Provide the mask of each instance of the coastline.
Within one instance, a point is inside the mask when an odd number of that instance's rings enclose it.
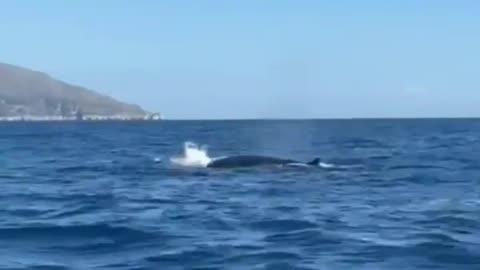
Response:
[[[41,122],[64,121],[159,121],[163,119],[159,114],[153,114],[149,115],[140,116],[124,115],[112,115],[108,116],[104,115],[94,115],[72,116],[36,116],[32,115],[14,116],[0,116],[0,122]]]

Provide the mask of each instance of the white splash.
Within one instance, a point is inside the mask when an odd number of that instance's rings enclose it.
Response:
[[[209,164],[212,159],[208,155],[207,150],[205,146],[201,147],[192,142],[184,142],[184,151],[183,156],[177,157],[173,157],[169,160],[174,163],[181,166],[194,167],[205,167]]]
[[[321,168],[327,168],[325,169],[330,168],[336,167],[335,166],[335,165],[322,162],[320,162],[319,165]]]

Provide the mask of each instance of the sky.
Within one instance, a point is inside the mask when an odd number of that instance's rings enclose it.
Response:
[[[120,100],[138,104],[150,111],[162,113],[166,119],[301,118],[428,117],[480,117],[480,1],[408,0],[395,1],[351,0],[324,1],[320,0],[244,0],[240,1],[214,0],[101,0],[66,1],[62,0],[3,0],[0,4],[0,61],[45,72],[56,78],[112,96]]]

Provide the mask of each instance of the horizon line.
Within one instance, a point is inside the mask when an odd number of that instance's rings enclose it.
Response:
[[[425,116],[421,117],[310,117],[302,117],[284,118],[278,117],[248,118],[164,118],[159,121],[163,121],[290,121],[301,120],[305,121],[314,120],[435,120],[435,119],[439,120],[446,119],[444,120],[453,119],[473,119],[471,120],[479,119],[480,121],[480,116]]]

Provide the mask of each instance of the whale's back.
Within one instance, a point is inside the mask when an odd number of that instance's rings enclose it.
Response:
[[[233,156],[221,158],[213,161],[209,163],[207,167],[216,168],[242,167],[246,167],[268,165],[279,165],[291,163],[295,163],[296,161],[286,159],[282,159],[273,157],[253,155],[241,155],[237,156]]]

